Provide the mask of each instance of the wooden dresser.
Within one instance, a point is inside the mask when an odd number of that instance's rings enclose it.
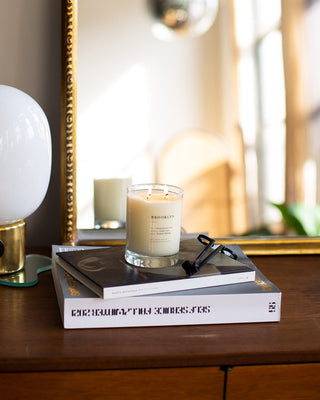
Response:
[[[320,399],[320,255],[303,255],[299,256],[268,256],[250,257],[264,274],[282,290],[282,317],[280,322],[274,323],[135,328],[63,330],[50,270],[42,273],[37,286],[23,289],[0,286],[0,387],[1,399],[140,399],[226,399],[230,400],[269,399]]]

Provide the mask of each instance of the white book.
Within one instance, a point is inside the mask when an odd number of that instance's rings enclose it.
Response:
[[[237,252],[240,261],[248,263],[255,269],[255,281],[235,284],[148,295],[110,299],[102,299],[60,267],[54,254],[58,251],[70,250],[70,248],[54,246],[53,251],[52,272],[63,325],[65,329],[78,328],[100,328],[152,326],[189,325],[236,323],[269,322],[280,321],[281,305],[281,291],[262,274],[237,246],[232,246],[233,250]]]

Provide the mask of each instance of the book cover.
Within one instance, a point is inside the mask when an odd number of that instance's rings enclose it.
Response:
[[[247,261],[256,272],[254,281],[236,284],[149,295],[106,300],[101,298],[66,272],[57,262],[58,257],[54,254],[58,251],[70,250],[68,247],[53,246],[52,272],[63,325],[67,329],[125,327],[154,326],[195,325],[233,323],[245,323],[276,322],[280,320],[281,312],[281,292],[274,284],[267,279],[241,251],[237,248],[238,256],[243,262]]]
[[[121,246],[105,248],[99,248],[74,251],[58,252],[58,262],[66,271],[101,297],[105,299],[151,294],[213,286],[232,284],[242,282],[253,281],[255,277],[255,270],[250,266],[221,253],[217,254],[194,275],[188,276],[182,267],[182,263],[186,260],[194,260],[204,247],[197,239],[182,240],[178,264],[172,267],[160,268],[149,268],[133,266],[125,262],[124,255],[125,247]]]

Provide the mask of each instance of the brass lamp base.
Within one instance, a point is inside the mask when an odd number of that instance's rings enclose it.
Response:
[[[6,225],[0,225],[0,275],[12,273],[16,272],[20,270],[24,267],[25,261],[25,222],[23,219],[12,224]]]

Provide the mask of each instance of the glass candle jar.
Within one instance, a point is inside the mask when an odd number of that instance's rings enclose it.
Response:
[[[127,262],[136,266],[153,267],[166,267],[171,266],[177,263],[180,243],[183,194],[183,190],[176,186],[160,184],[140,184],[129,186],[127,193],[127,211],[126,242],[125,257]]]

